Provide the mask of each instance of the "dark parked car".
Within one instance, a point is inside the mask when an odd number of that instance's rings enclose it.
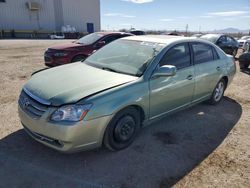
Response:
[[[130,33],[134,35],[145,35],[145,32],[140,30],[131,30]]]
[[[239,61],[240,69],[248,69],[248,68],[250,64],[250,49],[248,44],[247,51],[239,56]]]
[[[48,48],[44,55],[45,65],[51,67],[65,64],[79,61],[85,59],[95,51],[99,49],[105,45],[117,39],[133,35],[129,33],[117,32],[96,32],[83,37],[76,41],[72,43],[64,44],[55,46]]]
[[[236,40],[232,37],[227,35],[221,34],[207,34],[202,36],[199,38],[207,40],[215,44],[221,48],[224,52],[231,55],[235,57],[237,55],[238,47],[239,49],[239,44],[237,40]]]

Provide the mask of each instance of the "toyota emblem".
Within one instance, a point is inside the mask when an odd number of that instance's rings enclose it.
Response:
[[[30,104],[29,100],[27,99],[29,98],[25,98],[24,101],[24,108],[27,108]]]

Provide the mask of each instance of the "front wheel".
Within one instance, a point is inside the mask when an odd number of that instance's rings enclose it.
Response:
[[[217,84],[209,101],[210,104],[214,105],[219,103],[223,97],[225,89],[226,89],[226,83],[224,79],[221,79]]]
[[[140,113],[135,108],[131,107],[130,107],[118,112],[118,113],[111,121],[107,127],[104,137],[103,144],[109,149],[113,151],[120,150],[121,150],[129,146],[134,140],[138,132],[139,132],[141,120],[140,117]]]
[[[77,62],[82,61],[86,59],[86,56],[81,55],[77,55],[79,56],[74,57],[71,62],[74,63],[72,62]]]

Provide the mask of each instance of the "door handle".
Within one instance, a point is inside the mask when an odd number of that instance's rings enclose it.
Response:
[[[222,68],[218,66],[216,69],[218,71],[222,70],[220,69]]]
[[[189,77],[188,75],[186,79],[188,80],[192,80],[193,79],[193,75],[189,75]]]

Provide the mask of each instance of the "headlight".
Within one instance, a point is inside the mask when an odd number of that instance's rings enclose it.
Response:
[[[51,116],[51,120],[54,121],[67,121],[74,122],[81,121],[86,115],[90,109],[92,105],[91,104],[83,105],[79,105],[75,104],[77,105],[70,105],[64,106],[56,110]]]
[[[54,56],[59,57],[64,57],[68,55],[66,52],[58,52],[54,54]]]

